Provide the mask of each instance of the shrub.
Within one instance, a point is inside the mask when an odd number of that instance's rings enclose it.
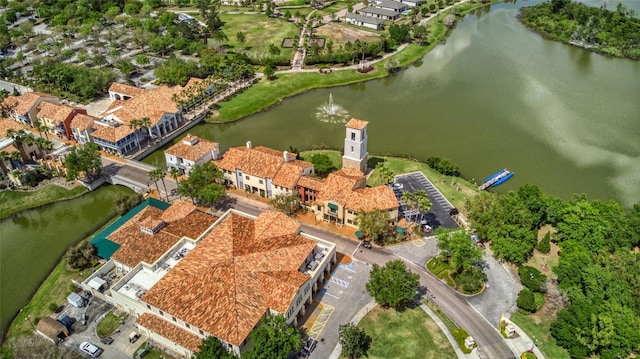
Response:
[[[57,304],[52,302],[48,305],[48,309],[53,312],[56,312],[58,308],[58,305]]]
[[[89,268],[93,262],[96,257],[96,248],[92,244],[87,241],[84,241],[69,251],[66,256],[67,261],[70,267],[74,269],[82,269]]]
[[[544,305],[545,301],[544,295],[540,293],[536,292],[534,292],[534,298],[535,308],[535,312],[539,311]]]
[[[537,292],[546,292],[546,283],[547,277],[534,267],[528,266],[523,266],[519,268],[519,273],[520,279],[523,285],[532,291]]]
[[[486,279],[486,274],[479,268],[474,266],[464,270],[460,273],[455,276],[456,283],[462,286],[463,292],[467,294],[475,293],[479,292],[482,288],[483,284]]]
[[[524,288],[519,294],[517,300],[517,306],[527,312],[532,313],[537,311],[536,308],[535,297],[533,292],[528,288]]]
[[[540,240],[536,247],[536,249],[540,252],[544,254],[548,254],[550,251],[550,232],[547,232],[544,237]]]
[[[458,166],[452,163],[448,160],[437,157],[429,157],[426,162],[427,162],[428,166],[442,174],[452,176],[459,176],[459,170]]]
[[[463,329],[461,328],[457,328],[452,331],[452,334],[456,340],[456,341],[463,352],[463,353],[467,354],[471,353],[472,350],[467,348],[464,343],[465,339],[469,336],[467,332]]]
[[[503,320],[501,320],[500,323],[500,332],[505,339],[509,336],[507,336],[506,327],[506,322]]]

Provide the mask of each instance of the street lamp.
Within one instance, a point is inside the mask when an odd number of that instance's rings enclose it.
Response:
[[[34,325],[31,321],[30,318],[32,316],[28,315],[25,319],[25,321],[28,321],[34,331],[36,331],[36,329]]]

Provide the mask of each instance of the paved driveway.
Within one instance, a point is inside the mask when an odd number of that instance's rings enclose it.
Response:
[[[403,191],[414,192],[421,190],[425,190],[432,205],[431,210],[425,213],[428,220],[428,224],[435,229],[436,228],[441,226],[445,228],[459,228],[458,224],[453,220],[449,214],[449,210],[453,208],[453,207],[427,178],[420,172],[411,173],[395,176],[395,182],[403,185]]]

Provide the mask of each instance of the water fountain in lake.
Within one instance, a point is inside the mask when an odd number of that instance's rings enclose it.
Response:
[[[349,113],[341,106],[333,102],[332,94],[330,92],[329,102],[323,104],[317,108],[316,116],[320,121],[328,123],[345,123],[349,117]]]

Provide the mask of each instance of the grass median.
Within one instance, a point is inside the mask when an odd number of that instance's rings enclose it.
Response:
[[[550,324],[556,317],[535,317],[531,315],[526,315],[516,312],[509,319],[527,333],[529,337],[536,339],[538,349],[543,353],[546,358],[563,359],[569,359],[570,357],[567,351],[561,347],[557,345],[556,341],[550,333]]]

